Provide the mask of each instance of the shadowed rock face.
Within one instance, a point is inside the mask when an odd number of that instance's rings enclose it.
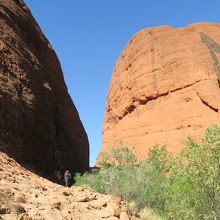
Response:
[[[23,1],[1,0],[0,3],[0,150],[16,158],[19,162],[36,169],[46,176],[52,176],[67,169],[76,172],[82,172],[88,169],[89,163],[89,149],[87,135],[79,118],[78,113],[67,91],[59,61],[53,49],[29,11]]]
[[[156,144],[167,145],[169,151],[176,153],[184,146],[184,142],[188,136],[192,136],[199,140],[202,136],[205,128],[210,125],[220,123],[219,111],[220,105],[220,90],[219,86],[220,74],[220,24],[206,23],[193,24],[185,28],[176,29],[167,26],[145,29],[135,34],[124,49],[117,62],[114,69],[108,93],[103,129],[103,142],[102,151],[105,151],[109,146],[113,146],[116,140],[121,139],[127,144],[136,147],[137,154],[146,156],[149,148]]]

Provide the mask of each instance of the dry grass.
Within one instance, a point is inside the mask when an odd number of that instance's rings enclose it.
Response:
[[[162,218],[153,213],[153,211],[151,209],[145,208],[142,210],[141,209],[140,215],[140,219],[143,220],[162,220]]]
[[[133,201],[129,203],[128,206],[128,212],[132,214],[132,215],[136,215],[138,211],[137,204]]]

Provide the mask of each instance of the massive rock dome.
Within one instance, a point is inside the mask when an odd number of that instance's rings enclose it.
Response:
[[[144,29],[133,36],[121,54],[114,68],[107,98],[107,102],[103,127],[103,143],[101,151],[106,151],[110,146],[113,147],[116,140],[121,140],[127,145],[135,147],[138,155],[146,156],[149,149],[155,144],[167,145],[168,150],[173,153],[177,152],[183,147],[188,136],[192,136],[198,140],[203,136],[205,128],[210,125],[220,123],[219,111],[220,105],[220,89],[219,85],[220,75],[220,24],[208,23],[197,23],[186,27],[177,29],[167,26]]]
[[[53,49],[48,41],[43,34],[40,28],[32,16],[30,11],[22,0],[1,0],[0,3],[0,150],[15,158],[21,163],[32,169],[39,171],[45,176],[56,176],[61,173],[66,169],[76,172],[82,172],[88,169],[89,165],[89,148],[87,135],[79,118],[78,113],[68,93],[59,61]]]

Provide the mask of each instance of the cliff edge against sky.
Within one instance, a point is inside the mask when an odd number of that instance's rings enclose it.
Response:
[[[77,111],[68,93],[59,61],[53,49],[23,1],[5,0],[1,0],[0,5],[0,150],[15,158],[19,162],[26,166],[37,170],[45,176],[51,176],[55,177],[60,173],[67,169],[77,172],[82,172],[88,169],[89,165],[89,147],[87,135],[81,122]]]

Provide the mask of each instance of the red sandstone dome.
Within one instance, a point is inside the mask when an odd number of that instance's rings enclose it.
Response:
[[[219,86],[220,74],[220,24],[208,23],[197,23],[186,27],[177,29],[167,26],[144,29],[133,36],[121,54],[114,68],[107,98],[107,102],[103,126],[103,142],[101,151],[106,151],[110,146],[114,146],[114,142],[120,139],[128,145],[135,147],[138,155],[146,155],[149,148],[156,144],[167,145],[169,151],[173,153],[177,152],[183,147],[188,136],[192,136],[199,140],[202,136],[207,126],[220,123],[220,90]]]

